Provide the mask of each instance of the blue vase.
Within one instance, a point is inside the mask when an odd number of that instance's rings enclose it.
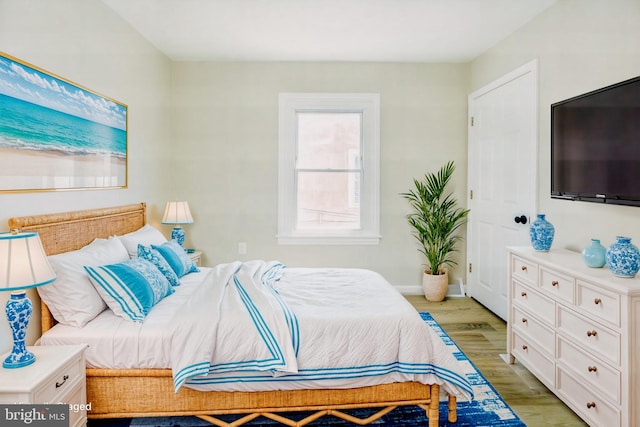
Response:
[[[549,251],[552,244],[555,230],[553,225],[545,219],[545,214],[538,214],[536,220],[530,225],[530,230],[531,243],[535,251]]]
[[[586,246],[582,252],[582,256],[583,260],[588,267],[595,268],[599,268],[603,267],[606,263],[606,248],[601,244],[599,239],[591,239],[591,243],[587,246]]]
[[[616,236],[616,242],[612,244],[606,252],[606,262],[608,267],[616,277],[630,278],[634,277],[640,268],[640,252],[636,246],[631,243],[631,238],[622,236]]]

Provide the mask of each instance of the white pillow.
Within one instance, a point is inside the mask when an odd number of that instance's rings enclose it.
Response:
[[[143,246],[160,245],[168,241],[167,240],[164,235],[158,230],[147,223],[146,225],[135,231],[118,237],[126,249],[131,259],[136,258],[138,251],[138,244],[142,244]]]
[[[127,251],[119,239],[112,237],[108,239],[96,239],[90,244],[79,250],[49,256],[48,259],[57,277],[53,283],[37,288],[40,297],[46,303],[55,319],[61,323],[72,326],[81,327],[94,318],[107,307],[105,303],[91,283],[83,266],[96,266],[108,263],[119,263],[129,259]]]

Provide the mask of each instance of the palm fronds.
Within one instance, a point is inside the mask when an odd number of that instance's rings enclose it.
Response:
[[[465,223],[469,210],[457,207],[457,202],[451,193],[444,193],[456,167],[451,160],[435,173],[427,173],[422,180],[414,179],[414,189],[400,194],[410,202],[413,212],[407,215],[407,220],[413,228],[413,234],[420,244],[419,251],[426,256],[429,268],[433,274],[439,274],[444,265],[452,266],[456,264],[452,254],[456,251],[456,244],[462,237],[455,232]]]

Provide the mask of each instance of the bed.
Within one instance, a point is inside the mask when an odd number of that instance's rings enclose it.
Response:
[[[177,393],[171,368],[137,368],[128,366],[123,368],[87,367],[87,402],[91,402],[91,410],[87,416],[94,419],[109,418],[193,415],[219,426],[239,426],[262,415],[289,426],[302,426],[329,414],[360,425],[370,424],[399,406],[418,405],[426,411],[430,427],[437,427],[439,419],[439,403],[443,389],[439,383],[424,384],[416,381],[406,381],[346,388],[307,388],[287,390],[235,391],[203,391],[181,386]],[[115,235],[119,236],[139,230],[146,225],[146,205],[141,203],[125,206],[14,218],[9,219],[10,230],[38,231],[47,255],[61,254],[83,248],[97,239],[105,239]],[[53,328],[57,321],[43,301],[41,308],[42,335]],[[375,408],[375,412],[366,419],[355,418],[344,411],[352,408]],[[448,412],[446,416],[449,422],[456,422],[456,396],[448,393]],[[311,414],[302,420],[294,421],[284,415],[294,411],[307,411]],[[219,416],[224,414],[238,414],[237,418],[230,422],[221,420]]]

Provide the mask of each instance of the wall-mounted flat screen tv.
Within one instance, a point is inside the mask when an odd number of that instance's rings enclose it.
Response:
[[[640,76],[635,78],[559,102],[551,105],[551,197],[564,199],[625,205],[640,206]]]

